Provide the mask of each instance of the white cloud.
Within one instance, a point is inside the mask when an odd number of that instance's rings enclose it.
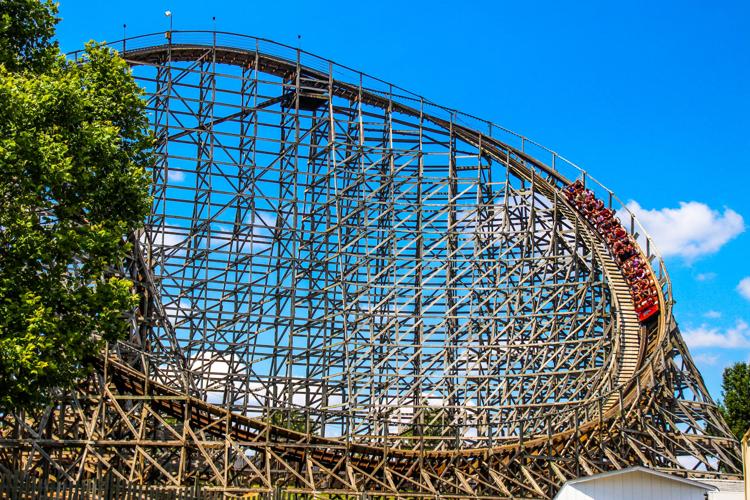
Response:
[[[247,416],[260,417],[262,409],[267,407],[280,408],[287,403],[291,393],[291,404],[301,408],[322,409],[331,411],[340,410],[343,405],[344,398],[341,388],[322,381],[311,381],[306,379],[294,378],[287,382],[250,382],[251,378],[259,377],[263,379],[263,374],[258,374],[235,353],[212,350],[207,350],[190,355],[188,365],[194,385],[202,392],[206,402],[217,405],[230,404],[247,404]],[[232,402],[233,397],[238,399]]]
[[[172,302],[164,306],[166,314],[170,321],[172,326],[176,326],[180,321],[184,321],[189,318],[191,310],[191,302],[183,298],[176,302]]]
[[[719,358],[719,356],[715,354],[709,353],[700,353],[692,357],[694,361],[699,364],[711,366],[715,365]]]
[[[684,330],[683,337],[690,348],[708,347],[729,349],[736,348],[746,348],[750,347],[750,328],[748,324],[742,320],[738,320],[733,328],[729,328],[725,332],[718,328],[711,328],[706,325],[702,325],[697,328]]]
[[[701,256],[715,253],[726,243],[744,231],[745,227],[742,215],[726,207],[723,213],[697,201],[681,202],[679,208],[644,209],[636,201],[630,201],[626,206],[634,214],[654,240],[663,257],[678,256],[690,261]]]
[[[154,246],[166,247],[168,248],[175,247],[183,243],[188,235],[189,229],[173,226],[168,227],[158,226],[151,229],[151,233],[150,238]],[[141,236],[141,243],[146,245],[147,241],[145,231]]]
[[[177,183],[184,181],[185,177],[185,176],[184,172],[178,170],[170,169],[168,175],[168,180],[171,182],[179,182]]]
[[[222,404],[225,397],[225,393],[231,386],[227,387],[226,382],[226,378],[230,371],[230,364],[222,353],[205,351],[191,356],[189,363],[189,370],[194,381],[199,389],[205,391],[205,398],[208,403],[213,404]],[[243,363],[239,363],[239,370],[244,371],[245,367]],[[229,361],[233,361],[235,354],[229,353]],[[234,381],[234,386],[238,385],[238,381]]]
[[[704,317],[712,319],[716,319],[721,318],[722,314],[719,312],[714,310],[710,310],[703,314]]]
[[[716,457],[708,456],[705,457],[705,462],[697,457],[689,455],[679,455],[677,458],[678,463],[688,470],[701,471],[706,471],[707,469],[706,464],[714,471],[718,465],[718,460]]]
[[[711,281],[716,278],[716,273],[712,272],[709,272],[705,273],[700,273],[696,275],[695,279],[700,282],[704,282]]]
[[[749,276],[742,279],[739,283],[737,287],[737,291],[746,299],[750,300],[750,276]]]
[[[678,463],[688,470],[693,470],[701,464],[700,460],[693,456],[687,455],[681,455],[677,457]]]

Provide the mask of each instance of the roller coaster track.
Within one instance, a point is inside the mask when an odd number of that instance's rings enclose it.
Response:
[[[638,251],[658,286],[660,313],[656,321],[640,324],[626,278],[600,233],[564,198],[563,189],[578,175],[609,197],[610,207],[621,208],[620,217],[630,216],[624,207],[612,207],[613,195],[584,172],[571,167],[567,176],[560,169],[561,157],[553,153],[551,166],[525,151],[533,143],[522,137],[521,148],[458,122],[450,109],[442,115],[425,113],[424,99],[394,92],[400,89],[387,85],[388,92],[363,88],[361,73],[359,83],[334,78],[334,63],[318,59],[316,67],[303,65],[301,51],[264,41],[218,33],[168,33],[166,41],[153,35],[122,41],[123,56],[132,67],[208,61],[272,76],[295,88],[301,99],[342,99],[354,106],[366,105],[414,119],[477,149],[479,156],[504,166],[511,175],[551,202],[591,254],[588,261],[572,252],[594,274],[599,264],[611,304],[611,346],[602,377],[584,399],[570,402],[558,411],[555,430],[498,437],[490,446],[402,447],[341,437],[323,437],[311,432],[301,432],[269,420],[232,411],[198,395],[187,376],[175,386],[163,378],[152,378],[144,360],[149,358],[144,335],[134,335],[131,344],[116,346],[97,360],[100,383],[111,382],[127,401],[148,401],[149,409],[165,425],[169,419],[184,422],[215,481],[229,492],[231,469],[227,452],[223,458],[212,458],[206,447],[209,438],[226,444],[227,451],[238,443],[286,467],[289,484],[297,483],[296,492],[332,491],[341,494],[379,491],[389,496],[548,498],[568,478],[638,463],[693,476],[712,476],[739,471],[736,444],[718,414],[690,359],[672,317],[671,282],[644,231],[631,216],[630,232],[638,242],[646,242]],[[158,281],[151,271],[151,255],[140,248],[137,237],[132,275],[156,312],[176,359],[173,360],[177,373],[189,371],[190,361],[181,356],[175,327],[166,318]],[[275,96],[216,119],[212,110],[197,127],[169,133],[169,141],[192,134],[210,134],[214,127],[264,108],[272,108],[285,98]],[[10,448],[63,446],[64,439],[41,439],[41,431],[29,439],[2,442]],[[147,447],[180,449],[180,464],[185,462],[187,443],[136,440],[135,458]],[[243,458],[259,475],[246,490],[270,491],[272,467],[262,475],[262,466]],[[184,481],[182,472],[172,478],[168,467],[149,457],[151,475],[157,470],[176,483]],[[103,463],[115,463],[118,452],[105,460],[91,440],[76,442]],[[681,467],[679,457],[696,456],[699,463],[693,470]],[[121,421],[128,421],[136,407],[116,408]],[[118,398],[109,390],[99,400],[100,409]],[[126,424],[132,435],[142,435],[131,422]],[[130,479],[139,466],[133,458],[130,468]],[[212,460],[223,460],[223,474]],[[316,485],[316,474],[329,478]]]
[[[622,396],[631,400],[635,389],[634,377],[651,353],[646,350],[646,332],[639,322],[627,282],[602,238],[587,222],[584,218],[566,203],[560,203],[565,207],[560,210],[564,216],[588,228],[583,232],[587,245],[598,255],[613,294],[617,311],[618,327],[622,340],[620,348],[615,387],[628,389]],[[508,162],[511,172],[519,177],[535,181],[539,190],[551,199],[556,196],[562,199],[561,186],[566,186],[571,182],[556,171],[513,147],[469,129],[452,124],[457,134],[464,140],[483,149],[498,161],[506,161],[511,156],[519,158]],[[295,72],[297,67],[296,63],[265,54],[232,48],[216,47],[213,51],[217,63],[244,66],[258,64],[262,71],[283,77]],[[158,62],[167,57],[167,51],[172,61],[193,61],[205,55],[207,46],[178,44],[153,47],[128,51],[124,55],[130,64]],[[359,99],[369,104],[383,108],[391,107],[406,115],[419,116],[419,110],[395,103],[375,94],[360,90],[348,84],[334,82],[333,91],[335,95],[353,100]],[[489,452],[494,453],[507,450],[509,446],[505,445],[492,449],[437,451],[423,450],[424,456],[444,457],[448,455],[481,456]],[[657,326],[648,334],[661,339],[666,335],[666,323],[662,316]],[[306,74],[318,78],[323,88],[329,80],[329,75],[305,67]],[[619,395],[614,391],[603,406],[613,414],[617,412],[614,407]],[[423,118],[441,127],[448,128],[451,124],[440,118],[423,114]],[[417,451],[393,449],[389,452],[396,455],[403,454],[404,458],[416,456]],[[382,455],[382,450],[365,447],[369,454]],[[217,407],[207,413],[220,415],[224,412]],[[595,423],[582,421],[581,428],[585,429]],[[547,174],[549,179],[538,177],[537,170]],[[304,435],[291,433],[289,437],[304,439]],[[260,430],[265,426],[261,422],[256,422],[255,428]],[[122,371],[123,377],[127,373],[134,377],[134,371]],[[658,345],[657,341],[647,345],[652,349]],[[660,303],[665,304],[664,297],[660,294]],[[335,442],[328,440],[322,444],[331,444]]]

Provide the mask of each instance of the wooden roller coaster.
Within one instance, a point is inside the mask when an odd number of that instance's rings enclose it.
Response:
[[[143,233],[132,236],[134,254],[126,269],[141,296],[128,341],[107,347],[89,380],[38,415],[7,414],[0,421],[0,470],[50,475],[62,482],[113,474],[127,481],[182,486],[196,481],[228,495],[283,490],[304,495],[471,498],[551,498],[569,478],[640,464],[691,477],[739,477],[741,469],[738,446],[709,396],[673,321],[670,278],[647,235],[613,193],[557,154],[501,127],[435,104],[395,86],[304,52],[262,39],[217,32],[174,32],[132,38],[116,43],[146,91],[159,160],[153,167],[153,209]],[[637,304],[622,260],[597,226],[565,192],[575,178],[621,220],[635,257],[644,263],[655,296],[648,317]]]

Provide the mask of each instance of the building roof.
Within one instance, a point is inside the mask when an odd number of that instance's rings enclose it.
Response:
[[[555,497],[556,500],[565,486],[588,482],[620,475],[640,472],[681,483],[685,484],[708,491],[719,491],[716,486],[672,475],[656,470],[641,466],[635,466],[626,468],[578,478],[567,481]]]
[[[718,491],[727,492],[744,492],[744,482],[740,480],[731,480],[709,479],[704,480],[702,478],[700,482],[716,487]]]

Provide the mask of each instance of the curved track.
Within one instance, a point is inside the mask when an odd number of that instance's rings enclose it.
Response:
[[[497,126],[434,104],[392,85],[296,49],[259,39],[222,33],[176,32],[132,38],[122,42],[123,55],[147,90],[159,161],[154,167],[154,208],[144,233],[134,238],[134,257],[128,270],[142,296],[130,341],[112,346],[99,362],[99,375],[35,423],[16,418],[4,442],[29,472],[44,465],[72,482],[108,469],[131,481],[181,485],[197,479],[225,492],[269,492],[279,483],[291,492],[458,498],[551,498],[569,478],[639,464],[697,477],[739,472],[737,446],[704,387],[673,320],[669,278],[647,235],[612,193],[557,154]],[[658,289],[659,317],[641,325],[624,271],[600,234],[567,199],[563,190],[577,177],[623,219]]]
[[[159,46],[126,51],[125,56],[131,65],[159,63],[167,59],[174,61],[196,61],[206,56],[206,50],[211,50],[212,62],[243,67],[257,67],[260,71],[284,78],[301,71],[309,78],[320,82],[317,86],[324,89],[329,86],[333,95],[420,118],[452,132],[463,140],[476,146],[499,162],[505,163],[514,175],[536,183],[537,189],[550,199],[558,198],[561,213],[570,220],[576,220],[585,230],[581,233],[587,245],[597,256],[602,265],[613,299],[619,343],[615,363],[611,366],[613,381],[609,394],[604,396],[604,407],[608,417],[617,412],[616,403],[620,398],[632,399],[636,389],[635,376],[652,353],[646,349],[648,336],[662,339],[667,335],[665,317],[669,317],[670,311],[660,290],[660,302],[665,313],[648,331],[639,323],[627,282],[601,237],[576,210],[563,201],[562,188],[573,182],[557,171],[519,150],[474,130],[422,112],[414,108],[346,83],[333,80],[326,73],[299,66],[297,62],[283,59],[260,52],[229,47],[182,44],[167,44]],[[451,455],[464,456],[480,456],[510,449],[517,445],[505,444],[497,447],[465,450],[437,451],[426,450],[416,451],[393,448],[388,451],[395,456],[412,457],[417,455],[443,457]],[[382,455],[382,448],[365,448],[369,454]],[[584,429],[595,423],[584,421],[579,424]],[[564,437],[570,430],[565,429],[556,434]],[[653,349],[657,345],[657,341],[647,345]],[[256,422],[256,428],[263,428],[262,422]],[[304,435],[300,434],[294,438],[303,439]],[[217,407],[213,412],[222,413]]]

